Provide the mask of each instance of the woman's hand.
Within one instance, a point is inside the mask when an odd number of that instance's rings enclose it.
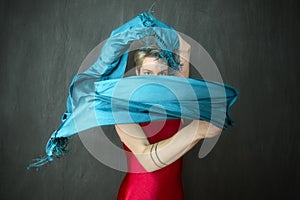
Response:
[[[196,127],[197,133],[199,138],[202,139],[207,138],[211,138],[216,136],[220,134],[222,130],[221,128],[217,127],[211,123],[208,122],[203,120],[195,120],[189,125]]]

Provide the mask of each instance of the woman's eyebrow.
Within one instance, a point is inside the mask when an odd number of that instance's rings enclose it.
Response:
[[[159,73],[163,72],[168,71],[168,69],[164,69],[164,70],[159,71]]]
[[[151,71],[152,73],[152,70],[150,69],[144,68],[141,70],[146,71]]]

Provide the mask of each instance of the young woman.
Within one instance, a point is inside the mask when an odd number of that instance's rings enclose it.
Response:
[[[182,156],[198,143],[202,139],[206,137],[214,137],[220,133],[221,129],[214,126],[207,122],[199,120],[194,120],[188,125],[182,128],[182,119],[174,119],[176,120],[156,121],[147,123],[133,124],[121,124],[115,125],[116,130],[123,144],[124,148],[127,152],[128,167],[128,171],[120,187],[118,195],[118,200],[172,200],[183,200],[183,193],[181,180],[182,160]],[[159,76],[162,75],[170,75],[169,71],[169,67],[165,61],[159,57],[159,50],[151,49],[153,50],[139,51],[135,54],[136,71],[136,75],[142,76],[147,75]],[[188,77],[189,71],[189,67],[188,56],[185,56],[186,59],[181,58],[182,67],[180,72],[173,74],[177,76]],[[180,42],[185,44],[181,46],[181,52],[189,52],[189,47],[180,37]]]

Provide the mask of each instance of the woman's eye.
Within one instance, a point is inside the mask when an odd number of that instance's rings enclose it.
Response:
[[[167,73],[166,72],[162,72],[158,74],[161,76],[167,76]]]
[[[151,72],[144,72],[144,75],[151,75]]]

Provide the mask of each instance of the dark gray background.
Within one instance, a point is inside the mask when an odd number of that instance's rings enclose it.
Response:
[[[299,5],[297,1],[255,0],[168,0],[158,2],[153,15],[199,42],[209,53],[217,65],[224,81],[240,90],[239,99],[233,107],[231,114],[237,125],[223,133],[213,151],[203,159],[198,159],[197,154],[200,143],[184,157],[183,178],[185,196],[187,200],[206,199],[293,199],[300,189],[299,164],[300,149],[299,144],[299,64]],[[99,162],[88,153],[77,136],[73,137],[70,144],[71,154],[44,167],[37,172],[33,170],[27,171],[26,166],[34,158],[44,154],[44,147],[50,135],[60,123],[60,118],[65,109],[68,86],[83,60],[94,47],[109,36],[111,31],[149,7],[153,1],[127,0],[26,0],[2,0],[0,4],[0,35],[1,53],[0,62],[1,120],[0,153],[1,164],[0,175],[0,199],[115,199],[124,174],[108,167]],[[108,127],[106,131],[117,142],[112,129]]]

